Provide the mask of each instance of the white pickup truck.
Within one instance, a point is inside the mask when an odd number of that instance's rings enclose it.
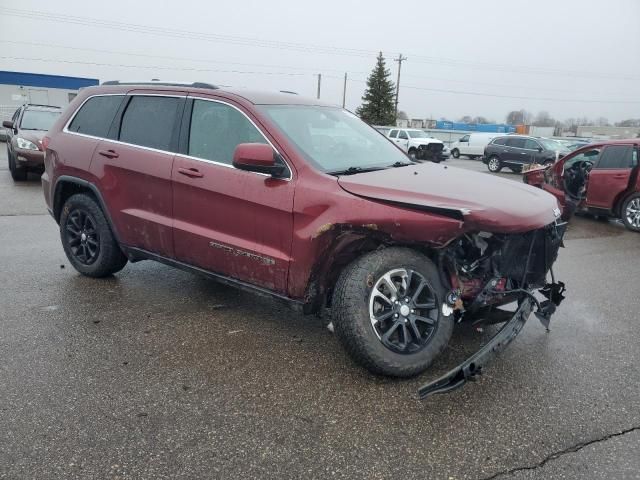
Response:
[[[437,163],[450,157],[450,151],[441,140],[431,137],[423,130],[417,129],[398,128],[392,129],[387,133],[387,137],[410,156],[413,159],[421,160],[422,159],[429,159]],[[427,147],[432,144],[435,148]],[[435,151],[435,154],[430,154],[431,151]]]

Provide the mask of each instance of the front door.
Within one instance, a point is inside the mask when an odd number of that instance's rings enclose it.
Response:
[[[408,152],[409,137],[406,131],[404,130],[400,130],[398,134],[398,138],[396,140],[397,145],[405,152]]]
[[[91,171],[99,180],[99,186],[121,241],[125,245],[142,249],[167,257],[173,256],[171,171],[177,144],[179,119],[186,100],[178,96],[132,95],[126,99],[123,112],[111,130],[117,130],[113,140],[105,139],[100,141],[92,158]]]
[[[194,99],[188,102],[183,123],[185,127],[181,141],[181,154],[177,154],[172,173],[174,196],[174,241],[176,258],[182,262],[275,291],[284,293],[290,261],[293,226],[294,181],[289,174],[289,179],[274,179],[267,175],[235,169],[232,165],[233,152],[239,143],[270,143],[246,114],[231,104],[213,100]]]
[[[637,165],[637,152],[632,145],[610,145],[605,147],[602,153],[590,173],[588,181],[586,203],[587,207],[611,210],[614,208],[614,203],[621,193],[628,189],[634,165]]]

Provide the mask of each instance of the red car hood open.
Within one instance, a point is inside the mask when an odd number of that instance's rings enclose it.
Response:
[[[414,165],[339,177],[338,181],[341,187],[348,192],[363,197],[405,206],[409,208],[413,206],[443,214],[461,216],[467,230],[474,229],[498,233],[515,233],[540,228],[555,221],[559,215],[557,199],[540,189],[514,181],[487,174],[431,163]]]

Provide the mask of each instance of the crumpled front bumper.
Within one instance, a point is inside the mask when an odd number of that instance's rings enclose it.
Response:
[[[521,303],[511,319],[507,322],[489,342],[477,352],[462,363],[439,378],[420,387],[418,393],[420,399],[424,399],[434,394],[449,392],[462,386],[468,381],[474,380],[476,375],[481,374],[484,366],[509,345],[509,344],[521,331],[533,310],[534,302],[532,298],[527,297]]]

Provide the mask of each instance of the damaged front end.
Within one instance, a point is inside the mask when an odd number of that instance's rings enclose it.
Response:
[[[445,393],[457,388],[481,373],[484,366],[516,337],[533,311],[545,328],[549,328],[550,318],[564,297],[565,285],[561,282],[556,282],[553,275],[552,266],[557,257],[567,225],[559,220],[545,227],[520,234],[494,234],[486,232],[467,234],[457,239],[440,252],[438,260],[444,283],[452,288],[446,298],[448,306],[458,322],[470,322],[475,325],[507,322],[485,346],[462,363],[438,379],[419,388],[420,399],[438,393]],[[515,312],[508,312],[498,307],[515,302],[518,306]],[[533,294],[537,291],[541,295],[541,300]],[[547,283],[547,276],[550,272],[551,282]]]

